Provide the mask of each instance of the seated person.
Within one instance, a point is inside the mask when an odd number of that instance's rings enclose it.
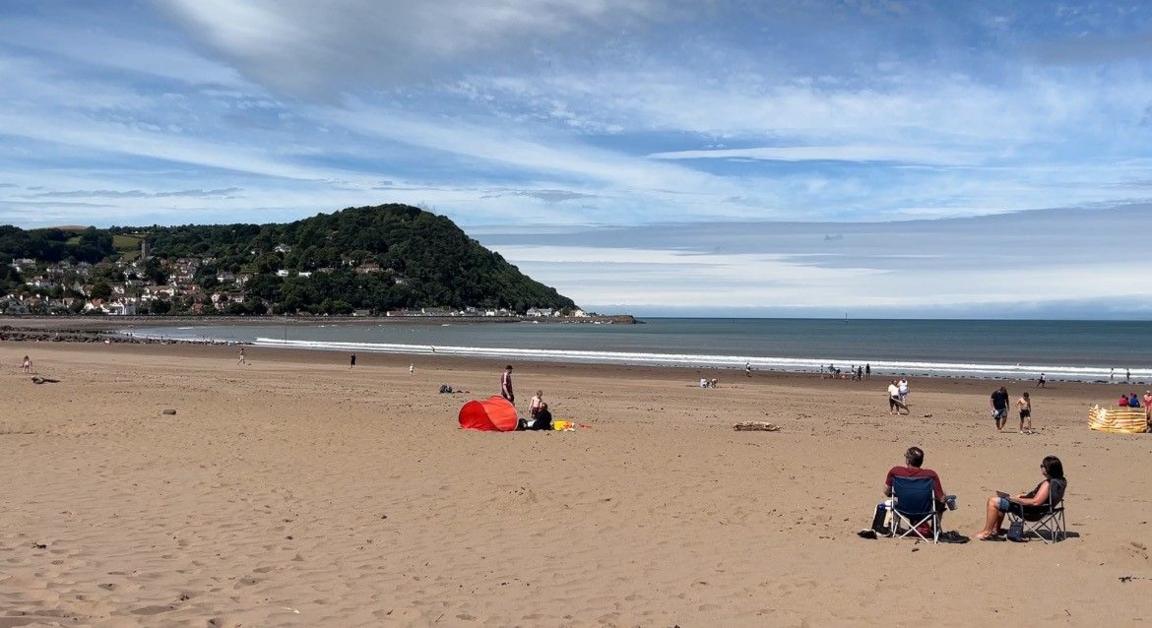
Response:
[[[947,508],[954,508],[955,497],[945,494],[939,477],[934,470],[922,468],[924,453],[922,449],[914,446],[909,448],[905,453],[905,465],[891,468],[886,477],[884,492],[885,497],[892,497],[893,477],[928,478],[933,479],[933,490],[936,503],[936,510],[942,521],[943,512]],[[888,499],[877,506],[871,530],[875,533],[886,534],[890,531],[884,528],[884,521],[888,509],[892,507],[892,500]],[[863,531],[860,536],[869,536]]]
[[[1135,392],[1130,394],[1128,406],[1134,408],[1140,408],[1141,406],[1140,400]]]
[[[534,420],[528,425],[527,429],[534,430],[552,430],[552,416],[547,403],[541,402],[537,410],[534,414]]]
[[[1118,403],[1118,407],[1129,407],[1129,397],[1122,394],[1119,399]]]
[[[1003,533],[1000,527],[1007,512],[1014,510],[1022,514],[1028,513],[1030,508],[1034,512],[1041,512],[1048,506],[1051,495],[1053,505],[1061,502],[1067,485],[1061,462],[1056,456],[1048,456],[1043,459],[1041,467],[1044,478],[1032,491],[1012,497],[1007,497],[1001,494],[990,497],[987,502],[985,527],[976,534],[978,540],[989,540]]]

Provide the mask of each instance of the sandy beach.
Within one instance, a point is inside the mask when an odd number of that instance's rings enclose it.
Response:
[[[988,416],[988,393],[1001,382],[913,380],[910,416],[888,416],[883,381],[830,381],[809,376],[518,363],[514,374],[521,412],[534,391],[542,388],[556,415],[588,426],[573,432],[480,433],[458,430],[455,412],[464,401],[497,393],[501,363],[361,354],[354,370],[344,354],[248,348],[249,366],[238,366],[236,350],[222,347],[0,343],[4,397],[0,431],[0,626],[374,626],[378,625],[663,626],[970,625],[987,622],[1071,625],[1142,625],[1152,620],[1152,482],[1147,471],[1152,435],[1107,435],[1087,430],[1087,408],[1136,387],[1055,383],[1047,391],[1008,381],[1009,393],[1033,392],[1036,435],[1017,434],[1015,412],[1003,434]],[[982,526],[984,499],[996,490],[1023,491],[1039,482],[1039,461],[1048,453],[1064,459],[1070,539],[1060,544],[989,542],[935,545],[855,536],[869,522],[887,471],[910,445],[920,445],[960,505],[943,526],[970,536]],[[731,425],[746,420],[773,421],[782,431],[736,433]],[[36,385],[18,367],[25,353],[52,383]],[[720,377],[718,390],[701,390],[693,384],[702,375]],[[436,394],[444,382],[472,394]]]

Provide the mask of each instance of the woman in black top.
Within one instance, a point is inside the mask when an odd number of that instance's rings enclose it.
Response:
[[[980,540],[988,540],[1000,534],[1000,527],[1006,513],[1012,509],[1043,508],[1050,504],[1054,505],[1062,501],[1067,484],[1060,459],[1055,456],[1046,456],[1040,465],[1045,479],[1030,492],[1011,497],[998,495],[990,497],[987,502],[985,527],[974,536]]]

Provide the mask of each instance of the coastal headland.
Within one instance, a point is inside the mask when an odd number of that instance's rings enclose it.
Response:
[[[853,625],[887,623],[964,626],[1000,620],[1075,625],[1141,625],[1152,616],[1148,541],[1152,482],[1143,471],[1152,449],[1149,435],[1109,435],[1087,430],[1087,408],[1113,399],[1117,386],[1061,383],[1036,391],[1032,383],[941,379],[912,381],[911,416],[888,416],[882,380],[855,382],[795,374],[739,375],[646,367],[516,363],[515,384],[520,411],[538,388],[557,415],[582,426],[573,432],[476,433],[459,430],[455,414],[464,401],[497,393],[500,363],[477,359],[369,354],[350,369],[343,354],[251,347],[242,366],[234,348],[203,345],[130,345],[0,342],[6,400],[0,424],[0,473],[7,479],[0,519],[0,625],[234,626],[245,625]],[[982,525],[985,499],[996,490],[1023,491],[1037,484],[1041,457],[1058,454],[1067,470],[1069,540],[1058,544],[994,542],[940,545],[856,538],[881,496],[884,474],[910,445],[920,445],[961,507],[945,516],[945,528],[970,535]],[[1000,384],[1033,394],[1035,435],[994,431],[987,394]],[[733,432],[734,422],[774,422],[779,432]],[[18,367],[27,353],[45,384],[36,385]],[[695,378],[718,375],[719,389],[699,389]],[[442,383],[468,394],[436,394]]]

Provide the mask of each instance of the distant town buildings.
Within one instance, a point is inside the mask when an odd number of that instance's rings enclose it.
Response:
[[[64,261],[50,263],[28,258],[13,259],[10,264],[24,283],[0,297],[0,315],[71,315],[82,314],[120,316],[159,314],[222,314],[245,315],[271,313],[271,304],[247,292],[257,273],[246,270],[215,269],[216,258],[210,257],[155,258],[146,241],[141,241],[138,257],[94,264]],[[588,317],[582,309],[566,312],[549,308],[529,308],[522,313],[506,308],[486,308],[473,306],[463,308],[431,307],[376,312],[364,308],[348,311],[354,316],[384,315],[390,317],[509,317],[526,316],[531,318]],[[358,274],[385,273],[394,285],[403,285],[407,280],[392,269],[371,261],[359,262],[345,258],[343,266]],[[310,271],[299,271],[280,268],[268,273],[282,279],[311,277],[336,272],[334,268],[326,267]],[[293,248],[282,244],[275,247],[278,253],[290,253]]]

